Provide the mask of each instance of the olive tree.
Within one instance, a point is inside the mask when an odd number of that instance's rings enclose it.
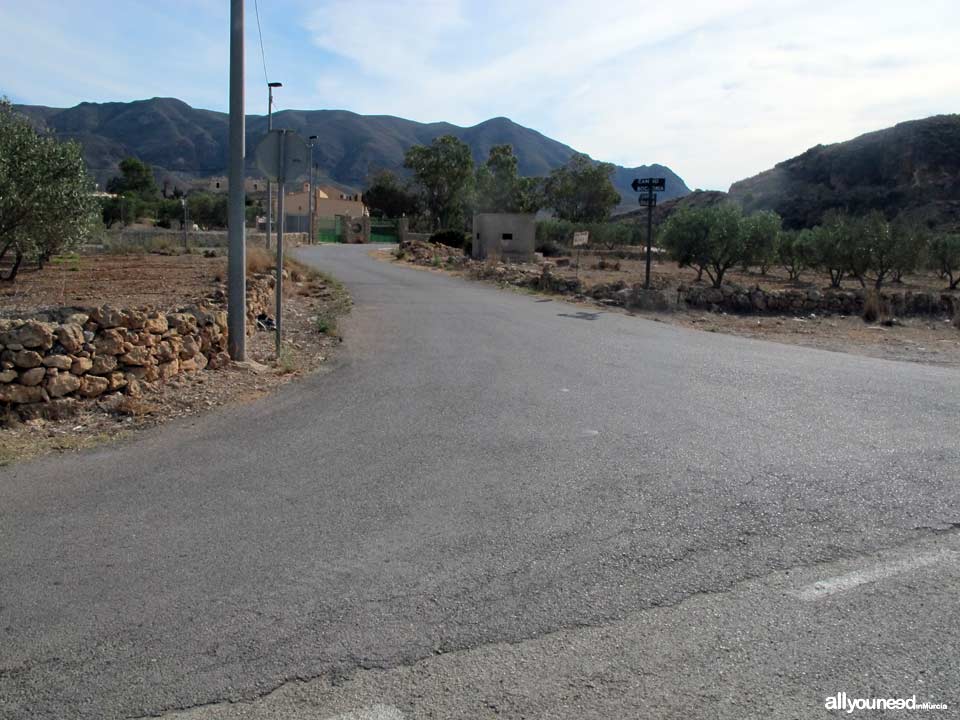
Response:
[[[960,234],[939,234],[932,239],[929,248],[929,257],[931,268],[939,272],[948,279],[950,290],[955,290],[960,284]]]
[[[776,260],[782,225],[781,217],[774,211],[758,211],[744,218],[742,230],[744,237],[744,255],[742,263],[745,267],[758,267],[763,275],[766,275],[769,268]]]
[[[788,273],[790,280],[797,281],[802,272],[816,264],[816,231],[809,229],[801,230],[785,230],[781,233],[777,250],[777,256],[781,265]]]
[[[3,279],[13,281],[24,259],[35,262],[40,266],[53,255],[83,241],[96,226],[99,210],[78,144],[71,142],[59,142],[50,135],[38,132],[26,118],[15,112],[8,100],[0,100],[0,263],[13,253],[9,271]]]
[[[673,258],[682,266],[692,266],[698,268],[698,280],[705,271],[716,288],[721,286],[726,272],[738,263],[742,263],[745,256],[746,248],[743,213],[738,206],[729,203],[711,207],[683,209],[671,215],[662,232],[662,240]]]

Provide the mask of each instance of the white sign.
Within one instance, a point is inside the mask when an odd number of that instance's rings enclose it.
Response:
[[[255,156],[257,167],[271,180],[280,182],[294,179],[308,170],[308,148],[302,138],[293,131],[275,129],[268,132],[256,147]]]
[[[578,232],[574,232],[573,239],[573,247],[578,247],[587,245],[589,241],[589,231],[580,231]]]

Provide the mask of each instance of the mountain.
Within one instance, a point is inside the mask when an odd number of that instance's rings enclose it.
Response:
[[[960,115],[942,115],[901,123],[891,128],[869,133],[848,141],[829,145],[819,145],[756,176],[734,183],[729,190],[729,197],[743,205],[746,210],[771,209],[780,213],[787,227],[802,227],[818,224],[824,212],[832,208],[844,208],[855,214],[879,208],[891,219],[902,211],[924,219],[931,227],[960,229]]]
[[[90,171],[101,185],[118,173],[119,161],[133,155],[153,166],[160,180],[169,179],[175,184],[206,176],[226,174],[228,139],[228,114],[194,108],[175,98],[157,98],[126,103],[84,103],[66,109],[21,105],[16,108],[60,137],[79,141]],[[484,161],[492,145],[507,143],[513,146],[522,175],[540,176],[565,163],[574,152],[573,148],[500,116],[468,128],[446,123],[420,123],[392,116],[361,115],[343,110],[283,110],[273,114],[273,127],[293,129],[303,136],[318,135],[313,158],[319,166],[321,179],[356,189],[363,188],[371,174],[384,168],[403,174],[403,153],[413,144],[427,144],[440,135],[452,134],[469,145],[476,161]],[[653,165],[634,168],[616,167],[615,185],[624,199],[624,207],[632,207],[636,196],[629,186],[634,177],[660,175],[667,178],[665,198],[681,196],[689,191],[681,179],[665,166]],[[267,130],[266,116],[246,117],[248,173],[259,174],[253,164],[253,148]]]

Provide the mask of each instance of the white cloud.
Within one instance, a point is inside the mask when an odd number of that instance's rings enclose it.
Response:
[[[331,0],[309,15],[316,45],[346,60],[335,75],[322,75],[315,85],[323,104],[469,125],[494,115],[507,115],[598,157],[628,165],[657,162],[669,165],[695,186],[723,187],[819,142],[835,141],[925,114],[955,110],[960,100],[960,82],[956,73],[960,52],[953,33],[960,15],[953,2],[927,2],[887,7],[861,0],[821,4],[796,0],[666,3],[645,7],[629,2],[585,3],[581,0],[523,3],[407,2],[361,3]]]

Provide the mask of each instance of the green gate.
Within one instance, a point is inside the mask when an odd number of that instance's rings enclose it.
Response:
[[[316,241],[320,243],[334,243],[341,242],[342,238],[342,229],[340,225],[339,217],[321,217],[316,219],[315,227],[317,235]]]
[[[396,220],[371,218],[370,242],[375,243],[398,243],[398,221]]]

